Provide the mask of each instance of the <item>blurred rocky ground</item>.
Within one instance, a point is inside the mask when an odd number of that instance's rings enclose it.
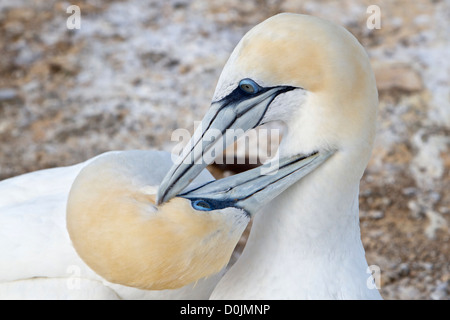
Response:
[[[385,299],[450,299],[450,85],[450,2],[446,0],[405,1],[348,0],[340,1],[256,0],[205,1],[201,0],[140,1],[136,0],[109,1],[1,0],[0,12],[0,179],[44,168],[74,164],[108,150],[142,149],[155,148],[171,151],[176,142],[171,141],[171,133],[178,128],[194,129],[194,121],[200,120],[208,107],[220,72],[231,51],[246,31],[259,22],[277,13],[286,11],[316,15],[346,26],[368,50],[376,75],[380,98],[378,135],[372,159],[361,183],[361,230],[369,264],[378,265],[381,271],[381,291]],[[69,15],[66,10],[71,4],[81,7],[81,29],[67,30],[66,23]],[[367,11],[369,5],[378,5],[381,15],[380,29],[369,29],[366,23],[370,15]],[[216,176],[230,174],[224,166],[214,168]]]

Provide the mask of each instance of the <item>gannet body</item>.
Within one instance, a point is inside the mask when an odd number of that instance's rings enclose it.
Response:
[[[73,166],[42,170],[0,181],[0,299],[206,299],[222,275],[221,272],[175,290],[143,290],[109,282],[92,270],[79,256],[73,246],[66,227],[66,205],[72,184],[83,168],[102,158],[115,157],[122,152],[109,152],[84,162]],[[170,154],[160,152],[126,151],[126,154],[143,156],[143,161],[148,160],[148,165],[160,167],[161,171],[153,170],[149,184],[156,184],[161,180],[164,173],[171,164]],[[206,170],[195,182],[202,183],[212,180],[212,176]]]
[[[264,167],[269,175],[261,175],[259,168],[216,181],[206,171],[190,185],[189,190],[161,206],[155,205],[157,187],[172,163],[172,155],[166,152],[150,151],[125,151],[106,153],[82,164],[71,167],[43,170],[1,182],[0,231],[0,298],[9,299],[127,299],[207,299],[222,275],[234,249],[252,214],[300,178],[326,154],[314,157],[293,156],[281,159],[276,168]]]
[[[199,131],[183,152],[184,158],[198,160],[197,154],[230,142],[226,134],[226,128],[247,130],[271,121],[284,121],[287,129],[278,151],[280,157],[296,154],[312,155],[333,153],[312,171],[255,214],[251,232],[243,254],[220,281],[212,293],[211,299],[381,299],[367,264],[360,235],[358,209],[359,182],[368,163],[374,140],[378,101],[376,85],[367,55],[361,45],[347,30],[330,22],[306,15],[292,14],[280,14],[266,20],[249,31],[239,43],[229,58],[219,79],[211,107],[203,119]],[[174,165],[162,182],[158,194],[158,202],[162,203],[173,197],[208,164],[196,161],[189,164]],[[225,133],[221,139],[205,141],[212,128]]]

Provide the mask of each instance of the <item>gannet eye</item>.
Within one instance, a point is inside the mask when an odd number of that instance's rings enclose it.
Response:
[[[254,81],[250,79],[246,78],[248,79],[244,79],[239,82],[239,88],[243,91],[248,94],[254,94],[258,92],[260,88],[258,84]]]
[[[196,200],[191,203],[193,208],[196,210],[203,211],[209,211],[213,210],[211,206],[207,201],[203,200]]]

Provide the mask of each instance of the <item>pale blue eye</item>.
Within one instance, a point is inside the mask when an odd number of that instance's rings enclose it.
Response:
[[[259,90],[260,88],[258,84],[254,81],[250,79],[244,79],[239,82],[239,88],[243,91],[248,94],[256,94]]]
[[[212,206],[207,202],[203,200],[196,200],[192,202],[192,207],[197,210],[202,211],[209,211],[214,210],[210,207]]]

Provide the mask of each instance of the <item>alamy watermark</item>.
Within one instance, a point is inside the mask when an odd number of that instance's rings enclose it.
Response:
[[[366,12],[369,16],[366,21],[366,27],[371,30],[376,29],[381,29],[381,8],[377,5],[371,5],[367,7]],[[81,29],[81,11],[79,6],[75,5],[71,5],[66,9],[66,13],[71,14],[67,19],[66,24],[67,29],[71,30],[76,29]]]
[[[259,130],[251,130],[246,133],[241,129],[227,129],[224,134],[220,129],[209,128],[205,133],[202,127],[201,121],[196,121],[194,126],[196,127],[193,138],[187,129],[178,129],[174,130],[170,140],[177,143],[172,150],[172,161],[176,164],[197,164],[208,163],[224,164],[228,165],[233,164],[244,164],[257,165],[265,162],[270,159],[270,166],[261,167],[261,174],[275,174],[278,168],[279,163],[278,154],[273,147],[279,145],[281,137],[281,130],[277,128],[266,129],[261,127]],[[226,147],[231,144],[233,147]],[[225,155],[222,151],[226,150]]]
[[[367,288],[372,289],[380,289],[381,287],[381,268],[377,265],[371,265],[367,268],[366,272],[371,275],[368,277],[366,282]]]
[[[67,29],[71,30],[76,29],[80,29],[81,27],[81,11],[79,6],[75,5],[71,5],[66,9],[66,13],[71,14],[68,18],[66,22],[66,25]]]
[[[381,29],[381,10],[379,6],[375,5],[371,5],[367,7],[366,13],[371,15],[367,18],[366,23],[367,28],[371,30],[376,29]]]
[[[81,287],[81,269],[79,266],[75,265],[71,265],[67,267],[66,272],[68,276],[66,283],[68,289],[71,290],[79,290]]]

